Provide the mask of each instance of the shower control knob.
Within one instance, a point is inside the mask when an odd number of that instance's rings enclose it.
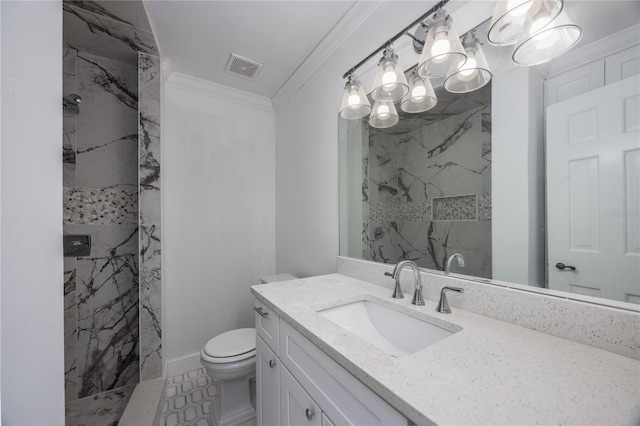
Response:
[[[270,368],[274,368],[277,364],[275,360],[270,360],[269,362],[269,366]]]

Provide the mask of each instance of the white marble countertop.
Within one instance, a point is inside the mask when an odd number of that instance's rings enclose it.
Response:
[[[435,424],[640,424],[640,361],[455,308],[452,314],[435,313],[436,301],[425,300],[426,305],[419,307],[410,304],[411,294],[400,300],[392,299],[388,288],[338,274],[321,276],[278,283],[253,286],[251,292],[331,357],[408,418],[419,425]],[[318,314],[316,310],[349,303],[364,297],[392,305],[418,316],[426,315],[460,326],[462,330],[439,342],[408,356],[394,358]]]

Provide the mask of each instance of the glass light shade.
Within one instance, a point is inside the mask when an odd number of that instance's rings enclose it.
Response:
[[[399,120],[398,114],[394,104],[392,101],[376,101],[375,103],[369,119],[369,125],[376,128],[386,128],[391,127],[396,124]]]
[[[582,29],[573,22],[565,10],[563,10],[554,21],[540,29],[535,20],[531,19],[525,25],[522,39],[517,43],[511,59],[518,65],[530,66],[544,63],[563,54],[575,46],[582,36]]]
[[[452,69],[450,73],[445,80],[444,86],[447,91],[454,93],[464,93],[476,90],[484,86],[491,81],[492,76],[487,61],[480,44],[475,38],[471,41],[464,44],[467,55],[467,62],[461,67],[457,69]]]
[[[561,11],[563,7],[563,0],[497,0],[489,29],[487,35],[489,43],[499,46],[514,45],[521,37],[525,23],[528,16],[538,15],[539,25],[545,25],[552,21]]]
[[[340,112],[340,116],[345,119],[357,119],[367,116],[371,111],[371,105],[361,85],[356,76],[352,75],[345,86]]]
[[[429,28],[417,70],[418,75],[427,78],[435,78],[445,76],[452,66],[461,66],[466,60],[466,55],[457,33],[452,25],[452,19],[444,11],[440,10],[436,14],[433,22]]]
[[[437,103],[437,98],[431,83],[429,79],[426,79],[418,75],[414,72],[410,78],[410,90],[401,103],[401,108],[404,112],[411,113],[417,113],[426,111],[434,107]]]
[[[383,58],[380,60],[371,96],[374,100],[385,100],[398,101],[404,97],[409,91],[409,86],[403,71],[398,63],[398,58],[392,49],[388,48],[384,51]]]

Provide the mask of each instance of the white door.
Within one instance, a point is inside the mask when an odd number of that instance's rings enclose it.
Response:
[[[285,367],[280,368],[281,386],[281,418],[283,426],[321,426],[321,422],[322,414],[321,410],[302,387]]]
[[[280,365],[279,360],[264,342],[260,336],[257,336],[256,343],[256,384],[257,390],[256,394],[257,422],[257,426],[278,426],[281,424],[280,419],[280,379],[279,375]]]
[[[546,115],[547,135],[547,187],[549,288],[640,304],[640,101],[638,76],[634,76],[547,107]]]

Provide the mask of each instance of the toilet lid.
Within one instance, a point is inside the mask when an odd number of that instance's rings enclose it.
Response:
[[[205,354],[211,357],[220,358],[224,358],[233,357],[253,351],[256,347],[256,332],[255,328],[245,328],[228,331],[213,338],[208,341],[204,348]]]

